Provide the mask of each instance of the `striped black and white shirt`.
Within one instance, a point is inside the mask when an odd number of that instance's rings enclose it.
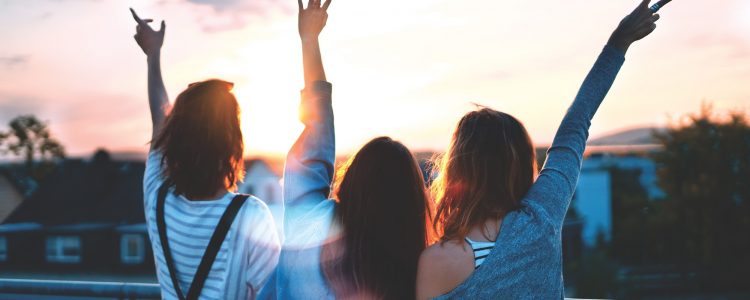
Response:
[[[477,242],[470,239],[466,236],[465,240],[471,247],[473,251],[475,268],[476,269],[483,263],[485,259],[490,253],[495,246],[495,242]]]
[[[267,206],[258,198],[250,197],[242,207],[222,244],[200,295],[199,299],[254,299],[277,265],[280,251],[280,243],[273,219]],[[192,201],[182,196],[177,196],[170,192],[165,199],[165,218],[167,233],[177,275],[183,294],[187,293],[201,259],[218,222],[227,207],[236,194],[229,193],[215,200],[201,201]],[[148,158],[144,178],[144,206],[147,225],[163,299],[177,299],[164,257],[158,233],[156,218],[156,206],[158,190],[163,181],[161,173],[161,155],[153,149]]]

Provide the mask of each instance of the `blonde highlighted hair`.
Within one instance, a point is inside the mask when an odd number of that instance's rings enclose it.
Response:
[[[528,191],[536,177],[537,168],[534,148],[530,138],[522,123],[510,115],[485,107],[465,114],[458,124],[449,147],[445,154],[434,159],[438,174],[430,188],[433,199],[438,203],[433,225],[435,231],[442,233],[442,242],[462,239],[467,236],[473,226],[482,224],[488,220],[500,218],[509,212],[520,208],[520,201]],[[488,240],[495,240],[492,235]]]

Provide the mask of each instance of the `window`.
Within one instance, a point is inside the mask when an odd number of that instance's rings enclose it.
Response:
[[[7,241],[6,237],[2,236],[0,236],[0,262],[8,261],[7,260]]]
[[[46,257],[48,262],[61,263],[81,263],[81,241],[79,237],[75,236],[49,236],[46,241]]]
[[[143,235],[139,234],[123,234],[121,237],[121,259],[122,263],[127,264],[138,264],[144,262],[145,244]]]

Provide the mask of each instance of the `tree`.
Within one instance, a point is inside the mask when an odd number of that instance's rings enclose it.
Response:
[[[668,201],[650,199],[646,190],[640,182],[641,170],[612,168],[610,171],[612,183],[612,237],[611,252],[618,262],[631,266],[648,266],[670,264],[674,264],[673,257],[670,246],[673,240],[675,219],[674,213],[668,209]]]
[[[63,158],[65,154],[63,146],[56,140],[52,138],[48,127],[46,123],[42,122],[32,115],[23,115],[17,117],[10,121],[8,132],[0,132],[0,154],[6,155],[10,154],[24,158],[26,169],[30,174],[36,173],[34,167],[36,159],[42,162],[42,166],[57,158]]]
[[[738,288],[747,289],[750,283],[750,124],[745,113],[733,112],[722,118],[716,116],[709,105],[704,105],[700,113],[689,117],[687,121],[656,136],[665,149],[654,157],[659,167],[658,176],[660,185],[668,196],[663,208],[670,211],[675,220],[672,240],[674,244],[669,247],[677,263],[688,270],[701,272],[708,287],[719,288]]]

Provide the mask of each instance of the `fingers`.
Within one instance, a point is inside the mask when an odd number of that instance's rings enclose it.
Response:
[[[649,21],[653,18],[654,14],[648,6],[643,7],[639,6],[633,14],[636,22],[640,23],[645,21]]]
[[[643,9],[643,5],[641,2],[640,4],[636,6],[630,14],[631,15],[635,16],[639,15],[640,11],[641,13]]]
[[[144,19],[143,22],[148,23],[154,22],[153,21],[153,19]]]
[[[139,25],[143,25],[144,23],[132,8],[130,8],[130,11],[134,19]]]
[[[165,33],[166,25],[164,20],[162,20],[161,25],[159,31],[162,35]]]
[[[653,32],[656,28],[657,27],[656,24],[651,24],[648,26],[643,27],[635,33],[635,37],[639,40],[647,36]]]
[[[648,27],[653,24],[660,19],[660,15],[658,14],[654,14],[652,15],[646,15],[646,17],[640,19],[635,25],[641,27]]]
[[[641,2],[634,10],[631,14],[636,16],[636,19],[640,20],[652,14],[649,4],[650,4],[651,0],[642,0]]]
[[[326,0],[326,1],[321,8],[321,1],[319,0],[308,0],[307,10],[308,9],[320,9],[327,10],[330,5],[331,1],[332,0]],[[298,0],[298,7],[300,12],[304,11],[305,9],[302,0]]]

